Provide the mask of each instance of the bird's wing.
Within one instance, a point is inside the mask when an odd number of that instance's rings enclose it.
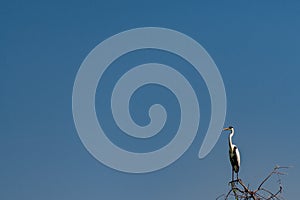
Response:
[[[238,166],[240,167],[240,154],[238,149],[236,146],[235,152],[237,159]]]

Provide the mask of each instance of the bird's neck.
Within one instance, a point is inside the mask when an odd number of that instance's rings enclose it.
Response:
[[[234,134],[234,130],[232,130],[228,138],[229,144],[229,146],[232,150],[233,148],[232,138]]]

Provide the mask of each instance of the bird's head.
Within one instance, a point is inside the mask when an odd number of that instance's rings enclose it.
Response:
[[[229,127],[223,129],[223,131],[229,130],[232,131],[233,130],[233,126],[229,126]]]

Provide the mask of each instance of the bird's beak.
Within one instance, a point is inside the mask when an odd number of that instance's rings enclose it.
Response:
[[[227,130],[231,130],[228,128],[224,128],[223,131]]]

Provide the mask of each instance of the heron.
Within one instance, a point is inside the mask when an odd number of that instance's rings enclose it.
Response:
[[[230,161],[232,168],[232,181],[234,181],[234,171],[237,175],[237,181],[238,179],[238,174],[240,166],[240,154],[238,148],[235,144],[232,143],[232,138],[234,134],[234,128],[231,126],[227,127],[229,128],[224,128],[223,131],[229,130],[230,132],[228,139],[229,145],[229,155]]]

